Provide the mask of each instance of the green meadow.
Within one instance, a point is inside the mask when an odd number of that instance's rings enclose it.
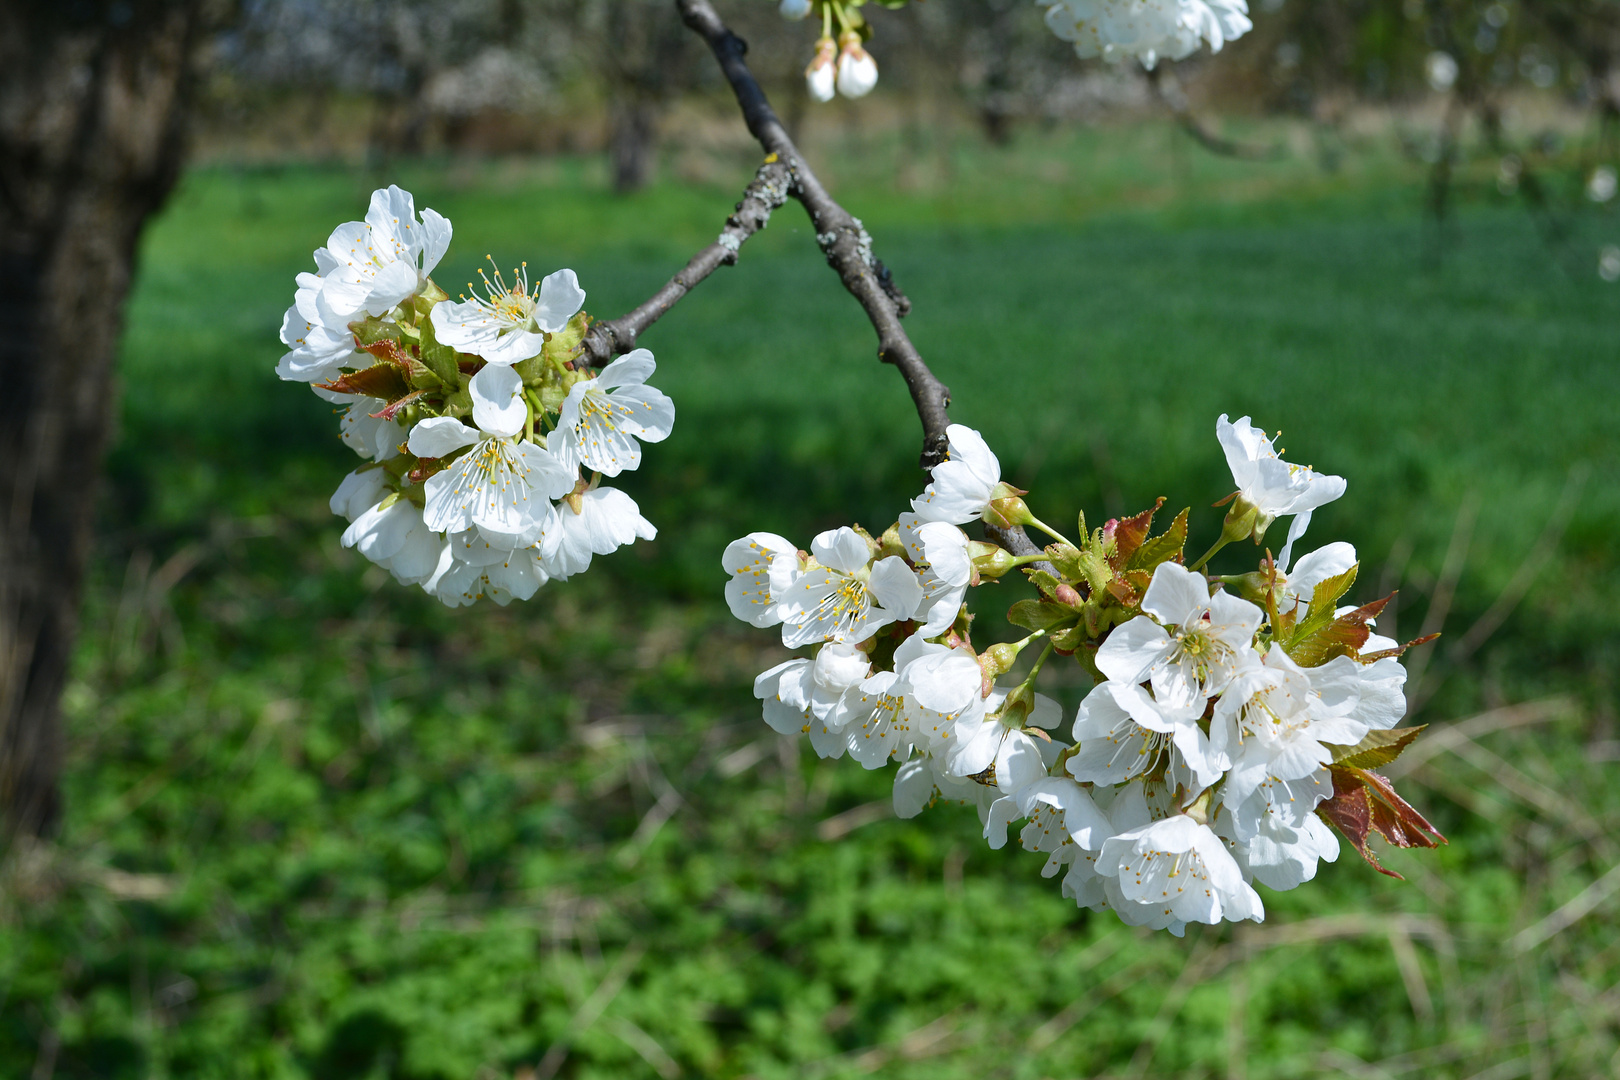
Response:
[[[1328,173],[1307,156],[1260,164],[1211,159],[1160,126],[1113,132],[1027,134],[1012,150],[826,141],[812,153],[914,303],[908,330],[953,393],[953,418],[981,429],[1039,516],[1060,526],[1166,504],[1193,507],[1193,549],[1213,541],[1230,481],[1213,432],[1222,411],[1281,431],[1290,457],[1349,478],[1348,494],[1317,515],[1302,549],[1345,538],[1362,554],[1357,602],[1398,590],[1381,632],[1445,631],[1410,661],[1423,739],[1391,772],[1452,843],[1433,852],[1381,851],[1405,882],[1377,875],[1349,849],[1295,892],[1263,892],[1267,922],[1155,935],[1073,907],[1031,853],[987,849],[972,811],[946,804],[903,822],[887,809],[892,772],[821,760],[762,725],[752,675],[786,656],[775,637],[729,618],[718,555],[729,539],[763,528],[797,539],[854,520],[880,531],[925,483],[910,400],[792,206],[643,338],[678,409],[675,433],[621,481],[660,532],[511,607],[448,611],[341,548],[326,498],[356,459],[338,442],[331,407],[274,376],[277,328],[297,274],[336,223],[361,216],[371,186],[397,180],[454,221],[455,241],[437,279],[455,293],[483,259],[578,270],[592,314],[613,317],[642,299],[718,231],[753,163],[723,154],[708,178],[615,198],[593,161],[410,162],[385,175],[334,166],[198,167],[145,237],[121,361],[122,415],[107,480],[78,668],[66,697],[68,818],[56,843],[13,852],[0,883],[0,1075],[139,1078],[919,1077],[1548,1078],[1612,1075],[1620,1045],[1620,936],[1613,931],[1620,851],[1616,670],[1620,670],[1619,290],[1597,279],[1595,247],[1620,229],[1595,210],[1576,222],[1581,272],[1481,176],[1465,175],[1457,214],[1440,227],[1422,217],[1422,176],[1369,151]],[[1007,583],[975,594],[983,640],[1014,636],[993,604],[1025,595]],[[1076,666],[1051,663],[1046,688],[1071,715],[1088,684]],[[1214,565],[1238,573],[1255,551],[1231,548]]]

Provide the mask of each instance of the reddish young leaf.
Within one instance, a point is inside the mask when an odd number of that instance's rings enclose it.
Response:
[[[1436,632],[1414,639],[1394,648],[1367,654],[1363,654],[1358,658],[1364,663],[1371,663],[1381,659],[1398,657],[1411,648],[1433,641],[1439,637],[1440,633]]]
[[[1421,847],[1432,848],[1449,841],[1417,811],[1399,796],[1387,778],[1369,769],[1352,767],[1348,770],[1362,781],[1369,796],[1372,815],[1372,826],[1391,843],[1400,847]]]
[[[1167,531],[1159,536],[1145,542],[1132,557],[1129,564],[1131,569],[1149,574],[1160,564],[1166,561],[1181,561],[1188,533],[1188,510],[1184,509],[1176,517]]]
[[[1401,875],[1382,866],[1366,842],[1371,828],[1372,814],[1365,788],[1352,777],[1334,768],[1332,772],[1334,784],[1334,795],[1317,806],[1316,813],[1342,835],[1370,866],[1379,872],[1403,880]]]
[[[1154,514],[1164,505],[1165,498],[1160,496],[1153,507],[1129,518],[1109,520],[1103,528],[1103,536],[1109,565],[1116,572],[1123,570],[1147,538]]]
[[[391,402],[378,412],[369,414],[371,417],[387,421],[391,421],[395,419],[401,410],[414,401],[422,397],[424,390],[414,390]]]
[[[383,362],[359,371],[345,374],[329,382],[317,385],[330,391],[376,398],[388,402],[396,401],[411,392],[404,375],[399,367],[391,363]]]
[[[359,346],[382,362],[391,363],[405,372],[410,371],[412,356],[404,350],[399,342],[391,338],[383,338],[371,343]]]

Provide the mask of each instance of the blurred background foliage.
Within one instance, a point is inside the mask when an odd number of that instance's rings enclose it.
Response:
[[[0,1072],[7,1076],[280,1078],[1321,1076],[1494,1078],[1614,1075],[1620,1044],[1620,869],[1615,672],[1620,658],[1617,305],[1601,261],[1620,230],[1592,181],[1612,153],[1607,71],[1541,17],[1556,8],[1605,18],[1612,5],[1262,4],[1254,36],[1165,80],[1073,63],[1025,4],[930,2],[875,16],[884,82],[871,100],[810,110],[796,86],[810,35],[762,3],[729,5],[822,177],[867,226],[916,307],[908,330],[1043,518],[1193,505],[1195,547],[1212,539],[1229,482],[1212,431],[1222,410],[1283,429],[1290,455],[1351,480],[1310,535],[1355,542],[1364,560],[1357,601],[1400,589],[1382,633],[1447,635],[1411,662],[1414,721],[1436,725],[1395,771],[1452,843],[1434,853],[1387,852],[1406,883],[1381,878],[1348,853],[1294,893],[1266,893],[1267,923],[1155,936],[1073,908],[1022,851],[987,851],[971,811],[946,805],[903,823],[888,811],[889,774],[815,759],[763,727],[749,684],[782,650],[725,613],[717,553],[731,537],[763,527],[800,539],[853,518],[881,528],[919,488],[916,417],[793,207],[648,335],[678,426],[625,484],[661,533],[512,608],[448,612],[342,549],[325,498],[351,464],[328,406],[272,375],[293,273],[379,182],[398,181],[456,223],[444,284],[462,282],[482,256],[577,269],[598,315],[629,309],[711,238],[757,159],[713,76],[662,2],[378,4],[251,3],[217,46],[193,169],[145,241],[120,364],[124,396],[76,675],[68,691],[67,821],[54,842],[13,847],[0,870]],[[1056,668],[1048,685],[1070,713],[1087,686],[1075,667]],[[1262,160],[1206,152],[1212,132]],[[1435,52],[1458,66],[1437,89]]]

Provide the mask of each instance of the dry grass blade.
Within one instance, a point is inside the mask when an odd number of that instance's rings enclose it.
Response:
[[[861,827],[893,816],[892,801],[885,799],[860,805],[823,820],[817,825],[817,837],[825,842],[829,842],[840,838]]]
[[[1572,926],[1603,904],[1620,889],[1620,864],[1616,864],[1601,877],[1540,921],[1516,934],[1509,942],[1516,953],[1524,954]]]
[[[1441,631],[1455,595],[1456,586],[1465,567],[1478,507],[1478,497],[1470,493],[1459,507],[1452,534],[1437,582],[1418,636],[1424,637]],[[1413,649],[1408,666],[1408,698],[1411,703],[1427,699],[1421,695],[1425,673],[1434,653],[1434,645]],[[1408,716],[1416,713],[1418,707],[1414,704],[1408,709]]]
[[[1496,600],[1453,647],[1448,650],[1445,657],[1448,670],[1454,670],[1472,656],[1506,620],[1522,601],[1537,578],[1556,552],[1576,508],[1589,471],[1583,462],[1570,469],[1560,500],[1536,541]],[[1420,669],[1414,673],[1410,713],[1417,714],[1443,683],[1444,674],[1438,679],[1422,684]],[[1451,597],[1446,596],[1448,608]]]
[[[573,1041],[593,1025],[622,989],[644,953],[644,947],[639,943],[632,943],[620,955],[602,980],[576,1011],[569,1023],[566,1033],[550,1046],[533,1072],[537,1080],[548,1080],[556,1074],[566,1059]]]
[[[681,1075],[680,1066],[658,1042],[646,1031],[628,1019],[616,1018],[606,1026],[614,1035],[633,1049],[665,1080],[674,1080]]]
[[[1575,700],[1565,697],[1554,697],[1537,701],[1494,709],[1454,723],[1433,725],[1395,761],[1380,771],[1393,780],[1409,773],[1428,760],[1461,743],[1491,732],[1548,722],[1569,715],[1576,707]]]

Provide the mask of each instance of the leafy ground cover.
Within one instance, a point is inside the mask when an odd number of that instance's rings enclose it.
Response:
[[[1417,721],[1435,724],[1402,779],[1453,843],[1434,853],[1386,855],[1408,882],[1381,879],[1348,853],[1299,891],[1266,894],[1267,923],[1154,936],[1072,908],[1030,854],[986,850],[970,811],[946,806],[904,823],[887,812],[889,774],[813,760],[760,724],[749,683],[781,650],[725,614],[717,554],[727,539],[761,527],[802,539],[852,518],[881,527],[918,488],[916,419],[792,208],[645,339],[679,411],[675,434],[624,484],[662,532],[521,606],[448,613],[341,549],[325,498],[349,464],[327,407],[273,377],[275,325],[312,247],[363,207],[370,176],[305,167],[195,171],[147,239],[123,357],[124,406],[78,672],[69,692],[69,818],[57,843],[8,853],[0,902],[0,1074],[65,1077],[574,1077],[1587,1076],[1610,1073],[1620,1041],[1620,948],[1608,901],[1620,884],[1614,674],[1620,655],[1615,318],[1620,293],[1563,274],[1521,212],[1476,200],[1460,213],[1440,263],[1399,173],[1325,180],[1309,164],[1243,165],[1188,155],[1165,176],[1166,131],[1030,139],[1010,155],[963,158],[961,191],[894,195],[881,177],[828,167],[917,306],[909,329],[955,393],[955,417],[983,429],[1043,517],[1134,511],[1160,494],[1198,509],[1230,489],[1212,432],[1222,410],[1283,428],[1290,455],[1351,478],[1348,496],[1318,516],[1311,535],[1355,541],[1365,560],[1358,601],[1398,588],[1398,632],[1447,631],[1422,665]],[[607,195],[589,163],[408,165],[402,179],[456,223],[456,283],[481,255],[577,268],[599,315],[634,304],[713,233],[734,192],[666,184],[627,200]],[[1071,713],[1086,684],[1072,668],[1051,683]],[[1194,513],[1194,548],[1212,539],[1219,512]]]

